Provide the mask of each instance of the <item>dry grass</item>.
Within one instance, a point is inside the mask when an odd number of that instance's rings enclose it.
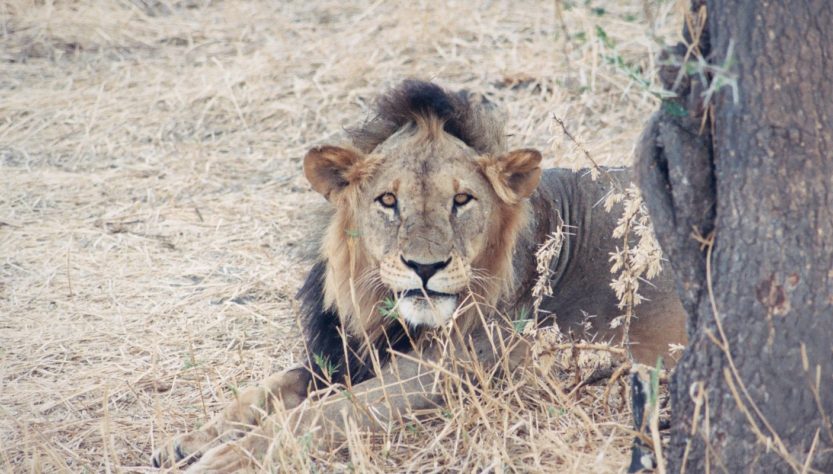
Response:
[[[292,298],[307,266],[301,261],[310,221],[306,208],[319,200],[301,176],[299,161],[310,144],[338,139],[342,128],[365,116],[368,102],[382,88],[410,75],[488,93],[510,113],[510,145],[541,148],[549,165],[576,167],[589,165],[551,117],[557,113],[602,165],[627,162],[643,119],[658,106],[658,99],[640,79],[652,79],[658,44],[676,32],[681,21],[674,1],[453,2],[440,9],[432,2],[373,2],[357,5],[325,0],[302,2],[167,0],[6,0],[0,3],[0,396],[0,471],[144,471],[152,448],[171,433],[196,427],[233,396],[234,389],[292,363],[299,346]],[[598,389],[568,395],[569,382],[520,376],[474,396],[462,389],[446,415],[376,441],[352,439],[349,450],[305,459],[303,442],[286,440],[286,456],[319,468],[394,471],[494,470],[616,472],[625,466],[629,441],[627,412],[605,413]],[[557,8],[560,4],[570,39],[566,40]]]

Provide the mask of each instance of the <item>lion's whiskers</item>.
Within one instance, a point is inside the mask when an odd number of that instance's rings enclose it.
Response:
[[[359,288],[370,291],[375,291],[382,283],[381,273],[378,268],[371,266],[362,273],[357,280],[356,285]]]

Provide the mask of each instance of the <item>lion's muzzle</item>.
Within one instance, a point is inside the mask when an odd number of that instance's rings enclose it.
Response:
[[[419,276],[423,283],[423,287],[428,288],[428,280],[440,270],[447,267],[451,261],[451,257],[444,261],[440,261],[431,263],[420,263],[413,260],[408,260],[401,256],[400,258],[405,265],[410,268]]]
[[[409,323],[414,326],[423,325],[434,327],[443,325],[453,317],[454,313],[458,306],[458,296],[453,295],[441,294],[444,296],[429,296],[429,299],[424,296],[410,296],[400,297],[398,301],[398,310],[402,317]]]
[[[438,326],[444,324],[453,316],[460,299],[459,295],[465,291],[469,281],[467,267],[457,255],[450,256],[446,259],[426,263],[403,255],[393,255],[384,258],[380,266],[380,272],[383,283],[394,293],[397,300],[398,311],[402,317],[412,325]]]

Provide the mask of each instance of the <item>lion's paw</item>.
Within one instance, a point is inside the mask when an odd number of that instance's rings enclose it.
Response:
[[[210,449],[214,443],[214,437],[200,431],[190,432],[191,433],[182,434],[170,439],[154,452],[151,459],[152,466],[158,468],[168,468],[178,464],[182,466],[190,464],[199,459],[202,453]]]
[[[207,473],[217,474],[241,472],[247,469],[252,470],[256,465],[241,447],[234,443],[227,443],[216,447],[208,451],[196,462],[187,469],[186,474]]]

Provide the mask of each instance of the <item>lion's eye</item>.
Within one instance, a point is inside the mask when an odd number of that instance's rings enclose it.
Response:
[[[474,197],[469,194],[465,193],[459,193],[454,196],[454,204],[457,206],[462,206],[470,202],[473,198]]]
[[[388,208],[394,208],[397,203],[397,199],[395,195],[391,193],[384,193],[376,199],[383,207]]]

